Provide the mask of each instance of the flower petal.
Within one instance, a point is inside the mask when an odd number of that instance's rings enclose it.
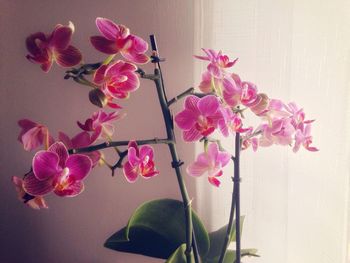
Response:
[[[175,117],[175,121],[177,125],[180,129],[187,130],[194,126],[197,120],[198,114],[197,112],[194,112],[186,109],[176,115]]]
[[[116,40],[120,32],[120,30],[119,26],[112,21],[108,19],[99,17],[97,18],[96,19],[96,25],[98,29],[103,36],[109,40]]]
[[[82,55],[80,51],[76,48],[70,45],[65,49],[55,49],[55,57],[57,64],[63,67],[71,67],[76,65],[80,63],[82,59]]]
[[[26,45],[27,49],[34,57],[41,56],[42,54],[42,46],[41,48],[38,44],[42,43],[46,43],[47,41],[45,34],[41,32],[38,32],[31,35],[26,38]]]
[[[132,147],[129,147],[128,150],[128,161],[130,164],[130,165],[134,167],[139,165],[141,161],[139,157],[139,154],[136,148]]]
[[[209,183],[217,187],[219,187],[221,183],[216,177],[208,177],[208,179]]]
[[[84,185],[83,182],[79,181],[76,181],[74,182],[65,188],[63,189],[59,189],[59,188],[54,190],[54,193],[59,196],[64,197],[62,196],[72,197],[76,196],[81,193],[82,193],[84,189]]]
[[[23,180],[23,188],[27,193],[31,195],[36,196],[41,195],[39,196],[45,195],[53,191],[54,187],[53,182],[53,178],[49,178],[45,180],[38,180],[34,174],[35,173],[29,173]]]
[[[194,176],[198,176],[196,177],[203,175],[208,169],[208,165],[204,163],[196,161],[188,166],[186,170],[189,175]]]
[[[212,115],[218,111],[220,105],[218,100],[216,96],[212,95],[208,95],[210,96],[206,96],[199,101],[198,103],[198,107],[200,111],[204,116],[208,116]]]
[[[104,82],[106,69],[107,69],[108,65],[103,65],[99,67],[96,71],[93,78],[93,82],[97,84],[102,84]]]
[[[198,112],[199,114],[199,110],[197,105],[200,99],[196,96],[190,95],[185,99],[185,109],[187,109],[194,112]]]
[[[115,54],[119,52],[119,50],[117,47],[115,42],[107,39],[101,36],[92,36],[90,39],[91,44],[99,51],[103,53],[110,54]]]
[[[66,161],[68,157],[68,152],[66,146],[61,142],[56,142],[49,147],[48,151],[51,152],[56,153],[59,158],[59,166],[63,169],[64,169]]]
[[[72,28],[68,26],[66,26],[58,25],[55,29],[52,34],[52,37],[50,41],[50,45],[55,48],[60,49],[66,49],[70,43],[73,32]]]
[[[85,178],[91,170],[92,166],[92,162],[90,158],[85,155],[79,154],[76,154],[69,156],[66,162],[66,167],[69,168],[69,177],[74,179],[75,180],[81,180]]]
[[[153,151],[154,152],[152,147],[148,145],[145,145],[140,147],[140,152],[139,156],[141,160],[144,160],[148,155],[149,160],[153,160],[153,155],[154,155]]]
[[[58,168],[59,162],[59,157],[56,153],[47,151],[39,151],[34,156],[32,165],[34,174],[38,180],[45,180],[54,176],[60,171],[59,166]]]
[[[191,128],[191,129],[184,131],[183,132],[183,139],[188,142],[193,141],[200,140],[198,139],[202,138],[202,136],[200,132],[194,127]]]
[[[138,176],[138,170],[136,165],[136,167],[131,165],[130,162],[126,162],[123,167],[123,171],[126,178],[128,182],[132,183],[136,181]]]

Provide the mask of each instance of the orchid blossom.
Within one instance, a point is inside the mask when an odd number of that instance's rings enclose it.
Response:
[[[223,173],[222,168],[227,165],[231,158],[231,155],[225,152],[219,151],[218,145],[215,143],[211,143],[208,147],[206,152],[202,153],[198,155],[196,161],[187,167],[187,173],[192,176],[197,176],[195,177],[201,176],[206,173],[208,174],[208,179],[211,184],[215,186],[220,186],[220,181],[218,177],[222,176]]]
[[[175,116],[175,121],[179,128],[183,130],[183,137],[185,141],[195,141],[201,138],[209,135],[214,132],[217,127],[219,122],[223,117],[222,113],[220,109],[220,105],[219,101],[217,97],[213,95],[209,95],[202,98],[201,99],[195,96],[191,95],[186,98],[184,106],[186,108]]]
[[[108,19],[104,18],[96,18],[96,25],[102,36],[93,36],[89,39],[94,47],[101,52],[108,54],[117,54],[119,51],[123,57],[129,61],[139,64],[144,64],[149,61],[149,57],[144,54],[148,49],[148,45],[146,41],[139,37],[135,35],[130,34],[130,29],[122,25],[117,25],[112,21]]]
[[[65,133],[61,132],[59,132],[58,139],[69,149],[74,149],[91,146],[92,141],[91,143],[91,138],[89,133],[85,131],[83,131],[76,135],[71,139]],[[91,159],[92,163],[92,167],[94,167],[98,164],[100,160],[102,155],[100,151],[93,151],[92,152],[80,153],[87,156]]]
[[[22,202],[26,204],[33,209],[40,210],[38,209],[44,208],[48,208],[46,202],[42,196],[34,196],[27,194],[23,187],[23,180],[20,178],[16,176],[13,176],[12,179],[13,184],[14,184],[18,195],[18,199]],[[28,175],[32,174],[32,172],[31,171]]]
[[[38,32],[31,35],[26,39],[26,47],[30,54],[27,55],[27,59],[36,64],[40,64],[43,71],[48,72],[50,69],[54,61],[59,65],[63,67],[71,67],[80,63],[82,56],[79,50],[70,44],[71,38],[74,31],[74,25],[70,21],[68,26],[64,26],[60,24],[57,25],[52,33],[48,36],[42,32]]]
[[[145,178],[149,178],[159,174],[155,167],[153,159],[153,148],[148,145],[141,146],[139,149],[135,141],[130,141],[128,147],[128,161],[124,164],[123,168],[124,174],[126,178],[129,182],[135,182],[140,175]]]
[[[18,137],[18,140],[23,144],[24,148],[26,151],[30,151],[42,145],[45,145],[46,150],[54,141],[51,136],[47,127],[41,124],[39,124],[27,119],[22,119],[18,121],[18,124],[22,129]]]
[[[87,119],[84,124],[77,122],[78,126],[83,130],[85,131],[92,132],[91,139],[91,143],[92,143],[99,139],[104,138],[110,139],[114,132],[114,127],[112,123],[114,121],[119,119],[123,117],[125,115],[122,115],[118,114],[118,111],[107,113],[102,110],[98,110],[100,111],[93,113],[92,117]]]
[[[33,159],[33,173],[26,176],[23,181],[23,188],[26,193],[35,196],[40,196],[45,195],[53,191],[57,196],[75,196],[81,193],[84,188],[83,180],[89,173],[91,169],[92,163],[89,157],[79,154],[69,155],[67,149],[62,142],[57,142],[51,145],[47,151],[40,151],[36,153]]]
[[[93,81],[96,84],[102,87],[101,89],[107,97],[111,97],[115,98],[122,99],[128,98],[130,93],[138,89],[140,84],[139,78],[135,72],[138,68],[133,64],[119,60],[108,65],[103,65],[96,70]],[[116,108],[115,105],[110,104],[111,107]]]

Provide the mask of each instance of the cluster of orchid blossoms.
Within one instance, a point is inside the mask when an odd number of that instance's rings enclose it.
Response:
[[[26,57],[32,62],[40,65],[43,71],[48,72],[54,62],[63,67],[71,68],[79,64],[80,68],[67,71],[67,78],[72,77],[77,83],[92,87],[88,97],[92,103],[102,108],[107,107],[111,108],[112,112],[100,109],[83,123],[78,122],[79,132],[72,137],[60,131],[56,139],[46,126],[27,119],[19,120],[21,131],[18,138],[27,152],[43,147],[35,153],[30,171],[21,178],[14,176],[13,180],[20,200],[35,209],[48,208],[43,196],[53,192],[59,196],[76,196],[84,190],[83,181],[94,167],[99,164],[105,164],[111,167],[105,160],[100,150],[81,152],[74,149],[94,146],[98,141],[111,142],[114,130],[113,122],[124,117],[118,101],[129,97],[131,92],[136,91],[140,85],[138,64],[145,64],[151,60],[146,54],[148,47],[147,42],[135,35],[131,34],[129,29],[123,25],[118,25],[108,19],[96,18],[96,24],[101,36],[93,36],[89,39],[94,48],[108,56],[103,62],[94,64],[81,64],[82,56],[79,50],[70,44],[74,29],[71,21],[68,26],[58,25],[50,35],[39,32],[31,35],[27,38],[26,45],[29,53]],[[183,110],[174,117],[177,126],[183,131],[183,139],[188,142],[204,141],[204,152],[199,154],[194,162],[187,166],[187,174],[194,176],[207,175],[210,183],[216,186],[220,185],[219,177],[223,175],[222,168],[229,163],[232,155],[223,149],[218,140],[210,137],[217,130],[226,137],[239,132],[242,137],[242,150],[252,146],[254,152],[259,146],[266,147],[274,144],[292,146],[295,153],[302,146],[310,151],[318,151],[311,145],[312,137],[310,133],[312,120],[306,120],[304,112],[293,103],[284,103],[280,100],[269,98],[265,93],[260,93],[253,83],[241,80],[237,74],[226,71],[235,65],[237,59],[232,61],[225,55],[210,49],[203,49],[205,56],[195,56],[209,63],[199,86],[201,93],[190,92],[185,99]],[[124,153],[116,147],[116,151],[123,162],[117,164],[122,169],[127,182],[135,182],[139,177],[150,178],[160,173],[155,168],[153,148],[149,145],[138,146],[136,141],[130,141]],[[242,112],[248,109],[262,120],[258,127],[244,127]],[[84,75],[93,75],[90,81]],[[115,59],[119,53],[123,59]]]

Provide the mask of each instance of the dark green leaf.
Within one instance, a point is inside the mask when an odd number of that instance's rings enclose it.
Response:
[[[128,225],[111,236],[105,243],[105,247],[118,251],[138,254],[165,259],[169,258],[182,244],[186,242],[185,231],[185,217],[183,203],[176,200],[164,199],[147,202],[140,206],[133,214],[129,220]],[[209,236],[204,226],[196,214],[192,210],[193,223],[200,253],[205,256],[209,249]]]
[[[223,246],[226,235],[227,229],[227,225],[215,231],[210,233],[209,232],[210,245],[210,249],[207,255],[205,256],[208,258],[214,258],[219,257]],[[235,241],[236,235],[236,233],[235,222],[234,222],[231,234],[230,242]],[[244,216],[240,216],[240,233],[242,234],[243,223],[244,221]]]
[[[178,247],[176,251],[169,257],[165,263],[187,263],[186,260],[185,249],[186,251],[186,244],[183,244],[179,247]],[[192,255],[192,260],[194,263],[193,253]]]

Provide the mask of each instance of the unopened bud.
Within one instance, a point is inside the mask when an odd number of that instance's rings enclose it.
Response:
[[[95,88],[89,92],[89,99],[91,103],[98,107],[103,108],[107,103],[107,98],[105,94],[99,89],[97,88]]]

